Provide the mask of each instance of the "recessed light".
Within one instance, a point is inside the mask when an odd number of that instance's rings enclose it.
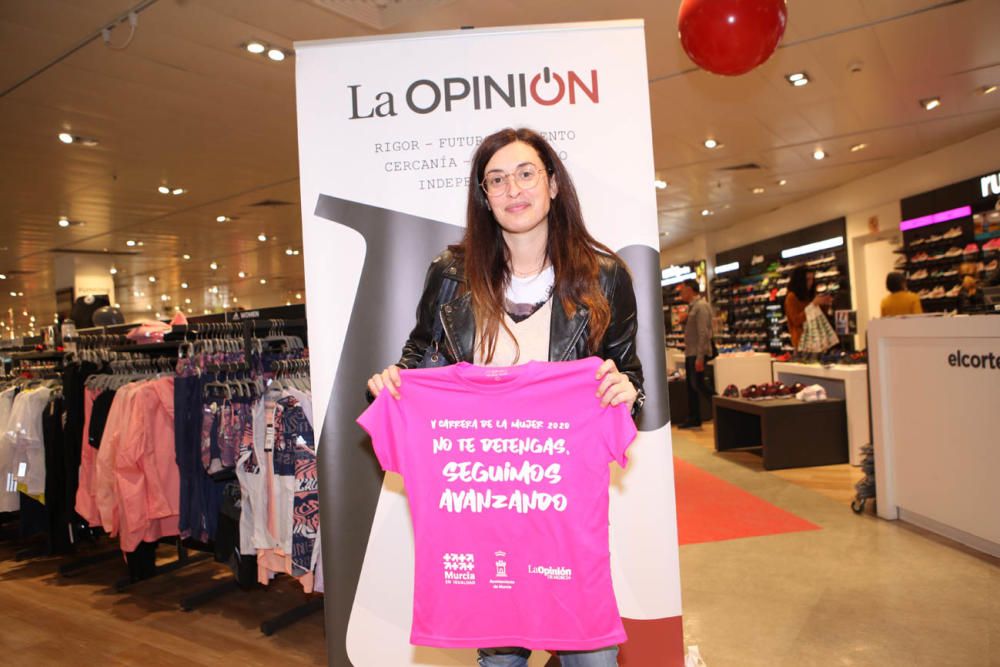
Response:
[[[22,316],[28,317],[28,312],[26,311],[22,311]]]
[[[188,289],[189,285],[187,282],[181,282],[179,286],[183,289]]]
[[[238,298],[235,296],[232,297],[232,302],[234,303],[238,303]]]
[[[256,41],[249,41],[245,47],[247,51],[253,54],[259,54],[263,53],[266,49],[265,45],[260,42]]]
[[[171,297],[168,294],[164,294],[160,296],[161,301],[169,301]]]
[[[116,267],[112,266],[109,270],[109,273],[112,275],[116,275],[118,271]]]
[[[258,242],[265,242],[267,241],[267,237],[264,233],[260,233],[257,237]]]
[[[16,291],[13,291],[9,292],[9,294],[11,297],[15,297],[17,296],[17,292]]]
[[[147,278],[150,283],[154,283],[158,280],[157,279],[155,276],[151,275]]]
[[[292,305],[290,301],[286,301],[285,304],[285,306],[289,306]]]
[[[182,259],[186,261],[188,261],[191,259],[191,255],[186,253],[182,255]]]
[[[291,256],[294,254],[294,250],[291,248],[286,248],[285,254],[289,256]]]
[[[981,95],[988,95],[993,93],[997,91],[998,87],[997,85],[985,85],[978,90]]]
[[[752,192],[754,194],[763,194],[766,190],[762,187],[753,187]]]
[[[0,273],[0,280],[6,280],[7,278],[6,274],[4,274]]]
[[[59,227],[65,228],[70,226],[70,221],[64,216],[59,218],[58,223]]]
[[[184,302],[186,303],[184,304],[189,304],[191,303],[191,299],[189,298],[185,298]]]
[[[62,132],[57,135],[60,141],[65,144],[69,144],[73,143],[74,139],[73,135],[66,132]]]
[[[792,85],[796,87],[804,86],[811,82],[806,72],[795,72],[785,76],[786,80]]]
[[[218,294],[219,290],[218,286],[212,286],[209,291],[214,294]]]
[[[704,146],[709,149],[715,149],[722,145],[713,138],[709,138],[704,141]]]
[[[813,154],[813,158],[818,161],[824,159],[828,156],[823,149],[817,148]]]
[[[704,217],[710,216],[714,214],[710,209],[703,209],[700,214]]]
[[[175,188],[171,190],[171,194],[174,195],[180,195],[186,193],[185,189],[181,188]]]
[[[144,246],[144,242],[142,241],[137,241],[136,245],[140,247]]]
[[[267,280],[263,278],[262,277],[259,281],[259,284],[264,285],[267,283]]]
[[[135,247],[137,242],[135,240],[131,240],[131,239],[126,241],[126,245],[129,247]]]
[[[850,147],[850,151],[853,152],[857,152],[863,150],[867,147],[867,143],[860,143],[853,145]]]
[[[296,293],[295,298],[298,299],[302,299],[302,294],[300,293]]]
[[[23,297],[24,295],[24,293],[20,291],[18,291],[17,294],[18,297]]]
[[[933,97],[931,98],[921,99],[919,103],[926,110],[930,111],[941,106],[941,97]]]
[[[267,51],[267,55],[270,60],[277,62],[281,62],[286,58],[286,54],[280,49],[276,48],[272,48]]]
[[[237,275],[241,279],[246,277],[246,273],[243,271],[239,271]]]
[[[171,190],[166,186],[162,185],[158,187],[158,192],[162,194],[169,194]]]
[[[152,305],[147,303],[146,310],[151,311],[152,309]]]
[[[220,223],[223,223],[228,221],[231,219],[227,216],[223,215],[220,215],[216,217],[216,221]]]
[[[213,271],[218,269],[218,265],[215,261],[211,262],[209,266],[212,271],[213,269]]]
[[[668,183],[665,180],[657,179],[653,181],[656,189],[665,189],[668,187]]]
[[[777,184],[780,186],[784,186],[787,184],[787,180],[785,179],[781,179],[777,181]]]

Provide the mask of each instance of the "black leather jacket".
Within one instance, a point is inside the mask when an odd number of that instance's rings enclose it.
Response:
[[[443,280],[466,281],[462,259],[446,249],[434,259],[428,271],[417,312],[417,322],[403,348],[401,357],[396,365],[402,368],[417,368],[432,340],[434,317],[440,314],[444,338],[439,348],[450,363],[461,361],[473,362],[476,327],[470,302],[471,294],[455,289],[457,296],[438,308],[437,302]],[[624,266],[612,257],[599,254],[601,286],[611,308],[610,324],[595,355],[603,359],[613,359],[619,371],[627,375],[639,393],[631,415],[636,418],[644,400],[642,367],[636,351],[636,333],[637,329],[636,302],[630,275]],[[558,300],[553,300],[548,361],[574,360],[590,356],[587,349],[589,310],[579,306],[573,317],[569,317]]]

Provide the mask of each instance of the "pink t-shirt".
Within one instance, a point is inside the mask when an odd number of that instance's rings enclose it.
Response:
[[[626,405],[602,408],[596,396],[598,357],[566,362],[533,362],[513,367],[481,367],[464,363],[440,368],[403,370],[399,401],[384,391],[356,421],[370,434],[381,467],[404,476],[415,534],[415,585],[411,644],[441,647],[523,647],[531,649],[586,650],[621,644],[626,638],[611,582],[608,517],[610,461],[626,466],[626,450],[637,432]]]

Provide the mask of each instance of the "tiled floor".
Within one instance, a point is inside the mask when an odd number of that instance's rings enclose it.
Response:
[[[898,522],[887,522],[868,514],[857,516],[847,506],[860,473],[846,465],[771,473],[764,471],[752,454],[718,454],[713,451],[711,425],[698,432],[673,430],[674,454],[784,509],[821,526],[821,530],[684,546],[681,550],[681,574],[686,644],[697,644],[709,667],[822,667],[843,666],[890,667],[994,667],[1000,663],[1000,562]],[[838,489],[837,478],[842,476],[845,487]]]

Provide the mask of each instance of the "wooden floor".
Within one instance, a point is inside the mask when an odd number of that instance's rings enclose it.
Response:
[[[316,613],[268,638],[259,631],[260,622],[308,600],[298,584],[287,577],[277,579],[270,588],[247,592],[236,590],[189,613],[179,608],[181,598],[232,578],[228,569],[211,561],[194,564],[176,572],[139,583],[126,593],[114,592],[113,583],[125,574],[125,565],[118,557],[68,579],[57,574],[59,558],[41,558],[16,563],[13,544],[0,544],[0,663],[6,667],[36,667],[52,665],[289,665],[326,665],[322,613]],[[162,556],[171,556],[169,548],[160,546]]]
[[[139,665],[151,667],[162,665],[321,665],[326,663],[322,613],[317,613],[267,638],[259,630],[260,622],[307,600],[295,581],[278,579],[270,588],[247,592],[234,591],[191,612],[180,611],[179,602],[185,596],[231,578],[228,569],[211,561],[195,564],[177,572],[140,583],[124,594],[115,592],[112,584],[125,574],[124,563],[117,557],[69,579],[58,575],[59,558],[44,558],[15,562],[15,544],[0,541],[0,661],[6,667],[61,665]],[[777,471],[768,473],[846,503],[853,495],[853,484],[862,476],[858,469],[845,465]],[[747,452],[715,455],[762,473],[761,458]],[[714,447],[711,423],[699,430],[685,432],[684,437],[711,451]],[[165,560],[171,556],[170,549],[161,546],[160,551]]]

